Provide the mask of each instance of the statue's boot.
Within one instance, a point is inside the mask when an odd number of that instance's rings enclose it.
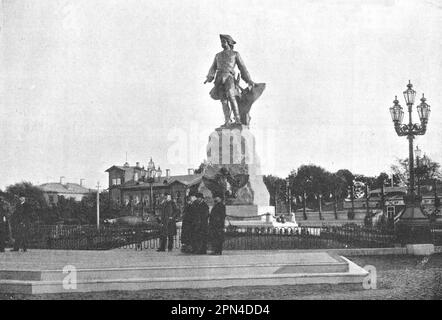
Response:
[[[227,101],[224,103],[222,103],[223,111],[225,119],[225,122],[223,126],[222,124],[222,127],[226,127],[230,125],[231,123],[231,118],[230,120],[231,113],[230,109],[228,105]]]
[[[237,124],[241,124],[241,120],[240,118],[238,105],[237,101],[235,97],[233,97],[229,98],[229,99],[231,106],[231,108],[233,112],[236,125]]]

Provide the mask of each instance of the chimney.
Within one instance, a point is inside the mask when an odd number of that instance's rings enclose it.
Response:
[[[136,162],[136,167],[139,168],[140,168],[140,163],[138,162]]]
[[[194,173],[194,169],[189,168],[188,171],[188,175],[193,175]]]
[[[80,186],[84,187],[83,186],[83,181],[86,180],[82,178],[81,180],[80,178]]]
[[[64,176],[60,176],[60,184],[63,184],[64,183],[64,179],[65,177]]]
[[[166,169],[166,178],[169,178],[170,176],[170,169]]]

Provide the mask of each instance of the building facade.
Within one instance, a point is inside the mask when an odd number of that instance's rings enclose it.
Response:
[[[181,211],[184,205],[186,195],[191,191],[197,191],[202,179],[202,174],[195,174],[189,169],[187,175],[171,175],[168,168],[164,176],[160,167],[156,168],[154,163],[151,159],[146,167],[142,166],[137,162],[135,166],[130,166],[127,162],[122,166],[115,165],[107,169],[109,180],[109,194],[111,202],[127,208],[131,215],[145,215],[149,213],[158,213],[159,206],[164,197],[165,192],[169,192]]]
[[[73,199],[77,201],[81,201],[84,197],[97,192],[96,190],[87,188],[80,184],[74,183],[52,182],[50,183],[46,183],[39,186],[39,187],[43,192],[44,197],[47,203],[51,205],[57,205],[60,197],[63,197],[67,199]]]
[[[384,208],[389,217],[394,217],[398,214],[405,208],[405,204],[403,198],[407,191],[407,187],[385,187],[384,190],[378,189],[369,191],[368,201],[365,196],[354,200],[352,205],[351,199],[344,202],[344,209],[350,209],[354,207],[356,209],[378,209]],[[428,214],[432,213],[435,209],[437,199],[442,199],[442,185],[437,185],[435,191],[434,186],[428,185],[423,185],[420,189],[420,193],[422,197],[422,201],[421,204],[424,211]],[[383,200],[384,205],[381,204]]]

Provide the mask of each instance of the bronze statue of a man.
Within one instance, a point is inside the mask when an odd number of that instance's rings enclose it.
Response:
[[[215,58],[204,83],[211,82],[215,79],[214,84],[214,88],[211,90],[210,95],[214,100],[221,100],[225,121],[223,126],[227,126],[231,124],[231,112],[233,111],[235,124],[241,124],[240,112],[238,105],[238,100],[241,95],[239,84],[239,77],[235,79],[235,66],[238,66],[242,79],[251,87],[255,86],[247,69],[238,52],[233,50],[234,46],[236,43],[231,36],[222,34],[220,35],[221,45],[224,50],[216,54]]]

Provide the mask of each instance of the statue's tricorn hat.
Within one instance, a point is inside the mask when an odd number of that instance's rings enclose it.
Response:
[[[230,44],[236,44],[236,43],[230,35],[222,34],[220,34],[220,38],[221,40],[224,39]]]

